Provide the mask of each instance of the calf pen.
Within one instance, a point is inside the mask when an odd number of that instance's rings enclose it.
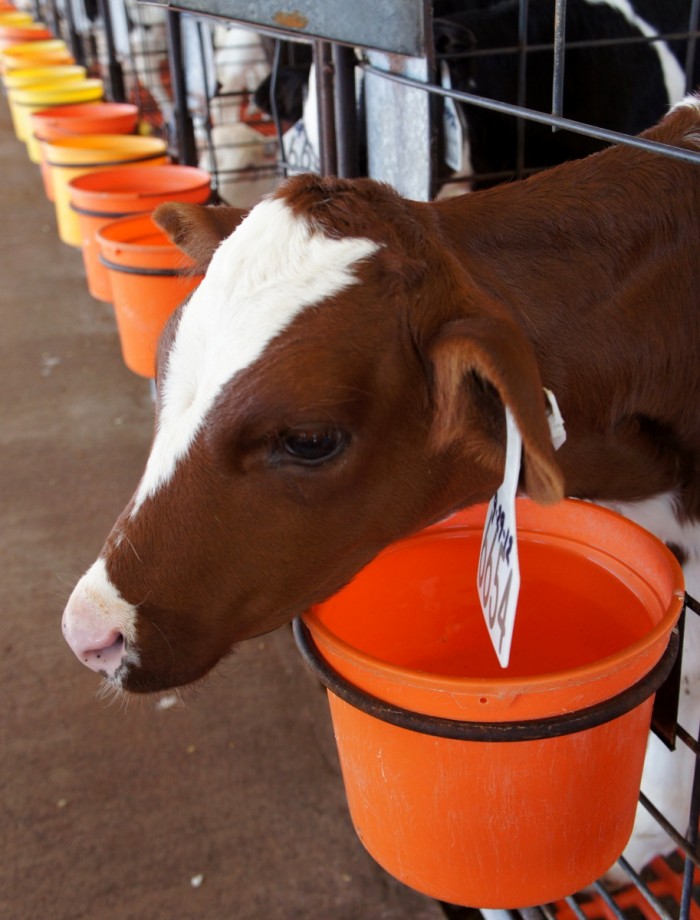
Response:
[[[573,42],[566,39],[567,0],[549,0],[553,22],[551,41],[528,42],[529,13],[543,4],[519,0],[517,39],[499,47],[450,49],[441,54],[431,39],[433,4],[375,0],[372,11],[383,27],[362,35],[358,15],[333,2],[323,6],[333,27],[324,31],[318,4],[298,2],[296,23],[265,15],[265,3],[256,22],[248,17],[250,4],[219,0],[178,0],[151,7],[135,3],[129,8],[132,19],[149,37],[136,46],[134,26],[128,43],[117,53],[112,20],[116,3],[98,2],[96,15],[76,23],[70,4],[43,17],[67,32],[79,60],[87,60],[110,79],[112,98],[137,100],[153,131],[167,136],[174,154],[182,163],[196,164],[206,155],[221,198],[236,197],[236,185],[255,171],[255,178],[273,183],[297,164],[285,162],[281,119],[265,119],[266,163],[226,169],[226,139],[213,130],[250,98],[250,87],[225,89],[205,77],[211,54],[222,50],[229,27],[242,25],[258,53],[257,33],[274,40],[273,54],[261,52],[260,63],[271,70],[274,87],[283,59],[281,42],[311,53],[316,65],[319,137],[315,151],[318,160],[297,165],[347,176],[365,173],[388,180],[410,196],[426,199],[445,186],[509,180],[547,165],[527,158],[527,127],[534,124],[599,142],[643,145],[662,155],[700,161],[695,153],[663,149],[603,124],[571,118],[564,99],[569,55],[587,48],[593,56],[607,48],[647,47],[653,42],[673,43],[688,89],[696,85],[699,0],[686,0],[683,23],[636,36],[590,37]],[[610,894],[601,883],[562,902],[518,911],[482,911],[489,920],[520,914],[524,920],[568,920],[686,918],[697,916],[698,821],[700,810],[700,771],[697,766],[700,726],[678,724],[677,707],[680,660],[656,699],[653,729],[669,747],[686,746],[697,760],[686,828],[674,828],[643,793],[640,802],[664,829],[677,849],[671,859],[658,858],[640,875],[622,858],[619,864],[630,885]],[[513,170],[465,171],[460,145],[463,128],[455,103],[498,114],[514,125]],[[500,56],[515,60],[518,78],[514,97],[507,99],[463,91],[447,75],[450,64]],[[547,110],[528,107],[528,62],[544,52],[551,57],[551,106]],[[453,920],[469,917],[479,911],[443,904],[443,913]],[[700,604],[688,597],[685,617],[700,615]],[[364,76],[362,94],[358,100],[355,76],[358,71]],[[367,117],[367,139],[360,130],[363,107]],[[223,27],[215,40],[212,21]],[[191,89],[199,68],[198,94]],[[169,60],[167,87],[162,63]],[[464,7],[488,7],[476,1]]]

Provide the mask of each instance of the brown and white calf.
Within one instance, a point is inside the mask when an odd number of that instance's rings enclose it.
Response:
[[[210,670],[237,642],[273,629],[337,590],[387,544],[464,506],[489,498],[500,482],[504,460],[504,403],[511,408],[523,436],[523,490],[539,502],[554,502],[566,494],[619,505],[678,548],[692,576],[700,545],[700,338],[698,224],[700,217],[700,166],[629,147],[616,147],[517,183],[438,203],[416,203],[373,181],[296,176],[245,216],[238,209],[164,205],[157,217],[180,245],[209,267],[200,287],[172,317],[159,346],[155,437],[143,478],[92,567],[79,581],[64,612],[64,635],[80,660],[122,689],[150,692],[194,681]],[[691,150],[700,150],[700,98],[690,96],[645,136]],[[566,422],[568,439],[556,455],[550,441],[542,386],[554,391]]]

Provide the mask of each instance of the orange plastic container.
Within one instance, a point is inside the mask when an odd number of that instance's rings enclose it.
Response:
[[[31,23],[13,25],[9,24],[4,26],[0,23],[0,49],[8,48],[16,44],[27,42],[43,40],[51,40],[54,36],[50,29],[46,28],[42,23],[33,22]]]
[[[384,551],[336,596],[307,613],[295,627],[300,648],[326,684],[350,811],[358,835],[374,859],[404,883],[443,901],[485,908],[527,907],[564,897],[595,881],[616,861],[629,840],[635,815],[655,690],[671,666],[679,641],[674,626],[682,608],[684,592],[681,568],[666,547],[644,530],[614,513],[579,501],[566,501],[546,510],[523,498],[517,509],[522,584],[509,667],[501,669],[490,643],[474,585],[486,506],[477,506]]]
[[[201,281],[201,276],[192,274],[194,264],[152,220],[149,214],[122,218],[107,224],[96,233],[101,256],[108,270],[123,358],[128,368],[141,376],[153,378],[155,374],[155,357],[157,344],[164,326],[171,314]]]
[[[62,39],[51,39],[19,43],[0,50],[0,69],[3,73],[7,73],[14,69],[55,64],[59,65],[75,63],[75,59]]]
[[[120,134],[90,135],[64,136],[42,144],[46,167],[50,170],[53,195],[59,235],[63,242],[81,248],[82,240],[77,214],[70,207],[69,181],[87,173],[122,166],[145,166],[154,167],[168,162],[167,145],[163,139],[134,135]]]
[[[136,130],[139,114],[137,106],[127,103],[105,102],[96,101],[55,106],[33,112],[29,115],[31,139],[26,142],[30,159],[41,164],[45,187],[49,200],[53,200],[52,189],[47,184],[47,178],[50,174],[43,161],[42,150],[42,142],[51,142],[62,137],[96,134],[131,134]]]
[[[171,164],[165,164],[155,168],[134,166],[84,174],[70,181],[68,186],[72,210],[77,214],[82,241],[82,251],[89,291],[97,299],[110,302],[112,298],[111,284],[106,267],[102,264],[96,234],[102,227],[120,217],[151,212],[161,203],[170,200],[204,204],[211,195],[211,178],[209,173],[196,167]]]

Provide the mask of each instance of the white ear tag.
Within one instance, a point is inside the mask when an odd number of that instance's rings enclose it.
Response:
[[[490,637],[500,664],[504,669],[508,666],[520,585],[520,579],[515,510],[515,500],[520,474],[522,443],[520,433],[510,410],[505,406],[506,422],[506,455],[504,480],[489,503],[481,547],[477,575],[477,587],[480,602]]]

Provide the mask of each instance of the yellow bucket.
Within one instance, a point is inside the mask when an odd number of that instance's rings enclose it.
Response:
[[[18,109],[14,102],[14,91],[28,89],[34,86],[51,84],[52,88],[57,88],[66,84],[73,84],[79,81],[85,81],[87,72],[85,67],[78,65],[59,65],[55,66],[35,67],[16,69],[4,75],[2,79],[7,93],[14,133],[19,137],[19,122]]]
[[[28,149],[32,138],[30,113],[49,108],[53,106],[101,100],[104,94],[103,81],[91,78],[61,84],[45,83],[8,91],[8,98],[16,119],[15,131],[18,139],[27,143]],[[36,148],[36,160],[32,155],[34,151],[29,151],[34,162],[38,162],[38,148]]]
[[[131,165],[161,165],[169,161],[166,142],[158,138],[119,134],[87,135],[58,138],[51,142],[41,142],[45,166],[50,171],[59,235],[62,241],[78,248],[82,248],[82,236],[77,213],[71,208],[69,183],[72,179],[89,172]]]
[[[8,11],[0,13],[0,26],[21,26],[29,24],[33,22],[33,16],[29,13],[18,11]]]
[[[87,71],[83,65],[54,65],[32,66],[17,68],[3,75],[2,80],[6,90],[18,89],[37,84],[52,84],[56,81],[70,80],[70,78],[79,79],[86,79]]]
[[[0,69],[1,73],[7,73],[15,69],[37,66],[47,66],[57,64],[70,64],[76,62],[64,41],[60,39],[47,39],[16,44],[4,49],[0,49]]]

